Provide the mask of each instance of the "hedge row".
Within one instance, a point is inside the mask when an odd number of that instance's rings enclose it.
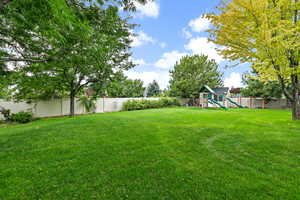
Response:
[[[158,100],[131,100],[123,104],[123,109],[124,111],[141,110],[155,108],[159,108],[175,106],[180,106],[180,103],[178,99],[174,98],[162,98]]]

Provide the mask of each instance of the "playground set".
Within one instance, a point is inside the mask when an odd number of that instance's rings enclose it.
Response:
[[[201,88],[200,89],[199,103],[200,107],[204,108],[215,107],[219,107],[224,109],[228,109],[230,107],[227,105],[232,104],[239,108],[243,108],[245,107],[241,105],[231,99],[230,100],[229,94],[230,96],[229,90],[230,89],[226,87],[220,88],[210,88],[210,87],[206,85]]]

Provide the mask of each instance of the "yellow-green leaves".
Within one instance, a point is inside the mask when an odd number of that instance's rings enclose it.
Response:
[[[219,8],[220,13],[207,15],[215,27],[210,32],[212,41],[217,44],[226,47],[219,52],[227,59],[253,63],[253,67],[256,69],[263,79],[270,80],[278,79],[278,75],[282,76],[285,80],[289,80],[291,75],[295,74],[299,74],[300,70],[299,62],[300,50],[300,10],[300,3],[294,0],[277,0],[273,1],[267,0],[234,0],[222,4],[223,6]]]

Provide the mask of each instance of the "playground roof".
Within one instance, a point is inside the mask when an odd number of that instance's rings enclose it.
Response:
[[[200,88],[200,92],[204,92],[205,91],[209,92],[213,94],[216,94],[213,89],[212,90],[209,86],[205,85],[204,86]]]
[[[218,95],[227,94],[229,90],[229,88],[227,87],[222,87],[218,88],[213,88],[212,90]]]

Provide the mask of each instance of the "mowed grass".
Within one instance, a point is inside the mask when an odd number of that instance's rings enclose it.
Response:
[[[72,119],[68,118],[46,119],[24,125],[0,127],[0,200],[19,199],[90,199],[113,200],[129,199],[134,200],[173,200],[177,199],[188,200],[221,200],[225,199],[232,200],[288,199],[293,200],[300,199],[300,122],[294,122],[290,120],[290,112],[282,110],[251,110],[235,109],[227,111],[219,110],[203,110],[195,108],[172,108],[162,109],[81,116]]]

